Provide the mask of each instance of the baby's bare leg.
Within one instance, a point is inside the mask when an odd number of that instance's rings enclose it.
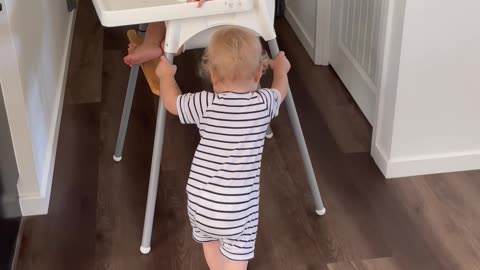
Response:
[[[144,42],[138,47],[134,43],[129,44],[128,52],[129,54],[125,56],[124,60],[127,65],[132,65],[144,63],[156,58],[158,58],[163,54],[163,50],[161,45],[165,37],[166,30],[165,25],[162,21],[157,23],[152,23],[148,25],[147,30],[145,34]]]
[[[205,257],[210,270],[224,270],[223,263],[223,256],[220,252],[220,242],[218,241],[211,241],[213,242],[203,243],[203,247],[204,255]]]
[[[246,270],[248,265],[248,261],[233,261],[228,259],[224,257],[223,268],[223,270]]]
[[[150,23],[147,28],[147,30],[145,34],[145,37],[144,42],[160,46],[165,37],[166,31],[165,23],[163,22],[159,22],[155,23]]]

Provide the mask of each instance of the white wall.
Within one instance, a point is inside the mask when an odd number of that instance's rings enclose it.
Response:
[[[392,177],[475,169],[480,169],[480,90],[478,79],[480,72],[480,18],[478,14],[480,2],[471,0],[456,4],[446,0],[426,0],[420,1],[408,0],[404,4],[405,12],[402,26],[396,25],[396,29],[402,33],[394,35],[393,43],[402,45],[389,52],[393,60],[390,64],[390,71],[398,72],[385,81],[383,92],[383,108],[379,108],[379,114],[391,115],[391,119],[381,122],[390,124],[384,125],[377,135],[376,147],[383,153],[384,172],[387,176]],[[397,54],[399,59],[394,61]]]
[[[285,15],[289,23],[292,27],[300,40],[312,59],[315,59],[315,46],[317,26],[317,0],[308,0],[304,1],[294,0],[286,0],[286,6]]]
[[[19,155],[33,155],[35,176],[25,174],[19,167],[20,177],[18,187],[23,215],[38,214],[43,214],[47,212],[56,147],[57,138],[63,100],[63,93],[74,14],[67,11],[66,0],[49,0],[25,1],[5,0],[10,38],[14,48],[14,58],[12,62],[16,67],[19,78],[18,89],[3,89],[3,91],[21,91],[24,100],[6,100],[6,102],[23,102],[26,118],[21,120],[26,121],[31,149],[21,153],[14,140],[14,144],[18,163]],[[15,114],[11,109],[8,115],[13,118]],[[20,106],[17,110],[23,110]],[[11,134],[15,136],[19,134]]]

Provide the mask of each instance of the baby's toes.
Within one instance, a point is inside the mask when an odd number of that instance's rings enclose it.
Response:
[[[135,50],[137,47],[138,46],[134,43],[130,43],[128,46],[128,50]]]
[[[130,55],[128,55],[123,58],[123,59],[126,65],[127,65],[131,66],[132,58],[132,56]]]

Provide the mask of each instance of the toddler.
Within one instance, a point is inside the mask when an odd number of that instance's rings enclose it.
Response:
[[[174,78],[176,67],[170,64],[166,58],[162,56],[156,72],[160,79],[160,94],[166,108],[171,113],[178,116],[182,124],[197,124],[201,138],[193,159],[187,186],[187,201],[188,214],[193,231],[193,239],[203,245],[204,254],[210,270],[227,270],[246,269],[249,260],[254,257],[255,244],[259,214],[259,182],[261,162],[266,130],[271,120],[278,115],[280,106],[287,93],[290,64],[282,51],[270,65],[274,75],[272,88],[257,90],[262,74],[269,65],[269,61],[256,34],[252,31],[237,27],[223,27],[214,34],[204,55],[201,68],[202,74],[210,79],[213,85],[214,93],[204,91],[195,93],[182,94]]]
[[[156,22],[148,25],[145,35],[144,41],[141,45],[137,47],[136,43],[130,43],[128,49],[128,55],[124,57],[124,63],[130,66],[147,62],[154,59],[158,59],[163,54],[164,42],[166,31],[164,22]],[[206,0],[187,0],[187,2],[199,2],[197,7],[201,7]]]

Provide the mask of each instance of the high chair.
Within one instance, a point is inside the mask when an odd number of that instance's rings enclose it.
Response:
[[[186,3],[186,0],[92,0],[102,24],[109,27],[125,25],[140,24],[140,32],[145,31],[145,23],[165,21],[166,29],[165,46],[164,50],[166,58],[173,64],[174,56],[183,45],[185,50],[206,47],[211,36],[219,27],[230,25],[240,26],[253,30],[268,43],[273,59],[279,53],[279,49],[273,24],[274,20],[275,0],[214,0],[205,2],[201,8],[197,8],[197,3]],[[151,247],[150,245],[157,193],[165,127],[166,111],[161,100],[158,105],[158,110],[146,210],[141,247],[140,251],[144,254],[149,254]],[[319,190],[292,96],[290,90],[285,100],[290,120],[293,127],[314,201],[317,215],[324,215],[326,211]],[[131,69],[116,148],[113,158],[117,162],[121,161],[124,142],[139,69],[137,64]],[[153,93],[159,94],[159,83],[155,73],[157,59],[141,65]],[[128,32],[129,39],[134,42],[141,42],[140,38],[133,32]]]

